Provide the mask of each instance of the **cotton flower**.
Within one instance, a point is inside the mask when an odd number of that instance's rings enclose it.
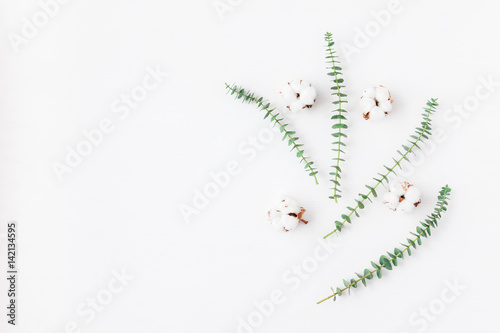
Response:
[[[295,113],[299,111],[307,108],[311,108],[316,100],[317,94],[316,90],[311,84],[304,80],[293,80],[288,83],[280,93],[282,97],[284,102],[284,106],[285,110]]]
[[[290,198],[283,198],[278,204],[267,212],[267,221],[271,223],[271,225],[274,229],[287,232],[296,228],[301,221],[306,224],[309,222],[301,218],[306,210],[302,207],[294,200]]]
[[[363,117],[367,120],[369,119],[376,120],[384,118],[392,110],[392,106],[393,100],[391,99],[391,95],[388,89],[381,85],[376,87],[371,87],[363,91],[360,102],[363,113]]]
[[[415,186],[404,180],[399,179],[390,183],[388,192],[383,196],[383,203],[390,209],[394,211],[403,212],[410,212],[421,203],[421,193],[419,189]]]

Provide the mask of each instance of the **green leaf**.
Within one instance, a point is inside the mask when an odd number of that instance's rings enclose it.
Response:
[[[367,283],[366,285],[366,281],[364,275],[358,274],[360,273],[355,273],[360,280],[366,288]]]
[[[365,185],[370,191],[373,195],[375,197],[377,197],[377,194],[374,188],[370,186],[366,185]]]
[[[349,216],[344,214],[341,215],[341,216],[343,220],[348,221],[346,222],[351,223],[351,220]]]
[[[339,231],[341,231],[341,229],[343,225],[341,222],[337,221],[335,221],[336,229]]]
[[[415,248],[416,248],[416,246],[413,240],[412,240],[408,238],[407,240],[412,247]]]
[[[394,255],[399,258],[403,259],[404,257],[403,252],[397,248],[395,248],[394,251]]]
[[[382,255],[379,260],[379,263],[385,268],[389,270],[392,270],[392,267],[391,262],[386,256]]]
[[[392,264],[395,266],[397,266],[398,265],[397,258],[395,255],[389,252],[387,252],[387,253],[391,259]]]

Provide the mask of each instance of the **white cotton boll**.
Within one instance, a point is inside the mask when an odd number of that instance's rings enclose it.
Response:
[[[369,119],[374,120],[379,120],[384,118],[385,117],[385,113],[384,112],[380,107],[376,106],[369,112]]]
[[[403,180],[398,180],[400,179],[393,181],[389,186],[389,191],[394,195],[398,196],[398,197],[402,196],[406,193],[409,183]]]
[[[363,97],[368,97],[366,98],[374,99],[376,94],[376,90],[375,87],[371,87],[366,89],[363,91]]]
[[[303,88],[304,88],[302,84],[303,80],[293,80],[289,82],[289,86],[292,88],[295,93],[299,93],[302,92]]]
[[[399,204],[399,197],[395,195],[390,192],[388,192],[384,194],[383,199],[383,203],[390,209],[394,211],[395,211],[397,207]]]
[[[296,94],[293,88],[288,84],[281,90],[283,91],[279,92],[284,95],[282,96],[292,96]]]
[[[411,202],[407,200],[403,200],[398,206],[396,212],[408,213],[413,211],[415,207],[414,203]]]
[[[317,96],[317,92],[315,88],[308,82],[304,80],[291,80],[284,88],[279,94],[282,95],[284,102],[284,107],[285,111],[289,111],[293,113],[312,107],[315,101]]]
[[[361,106],[363,112],[370,112],[372,108],[376,106],[374,99],[365,97],[363,97],[360,102]]]
[[[416,187],[414,186],[410,186],[406,192],[405,195],[405,200],[406,200],[414,204],[419,202],[421,198],[421,194],[420,190]]]
[[[392,182],[390,187],[391,191],[399,196],[401,196],[405,195],[409,187],[412,186],[409,182],[404,179],[400,178],[399,178]]]
[[[295,113],[302,110],[305,106],[304,105],[300,100],[296,100],[290,104],[288,108],[290,112]]]
[[[317,96],[317,93],[315,88],[310,86],[308,87],[307,87],[300,93],[300,97],[299,98],[302,103],[307,106],[310,107],[313,105]]]
[[[281,215],[274,207],[267,212],[267,219],[270,221],[277,218],[281,217]]]
[[[382,86],[378,86],[380,87],[376,87],[376,91],[375,98],[379,103],[390,100],[390,94],[387,88],[386,88]]]
[[[298,226],[299,220],[298,218],[293,216],[287,215],[283,215],[281,218],[281,224],[284,229],[284,230],[289,231],[293,230]]]
[[[385,101],[387,102],[379,103],[379,107],[385,112],[390,112],[392,109],[392,105],[391,101]]]
[[[273,208],[267,212],[267,222],[269,222],[273,228],[273,229],[278,230],[283,230],[282,224],[281,223],[281,219],[282,213]]]
[[[290,110],[290,105],[296,101],[297,100],[296,95],[296,94],[293,90],[288,84],[280,93],[281,96],[283,100],[284,106],[285,109]]]
[[[367,120],[378,120],[386,117],[392,109],[392,101],[390,93],[388,89],[382,86],[378,86],[376,87],[372,87],[364,90],[361,99],[361,106],[363,113],[363,117]]]
[[[288,85],[287,85],[281,90],[280,94],[282,97],[285,103],[288,104],[296,100],[296,94],[294,90]]]
[[[307,224],[308,222],[301,217],[305,213],[305,209],[299,205],[296,201],[290,198],[286,197],[278,201],[277,205],[267,212],[267,220],[275,230],[282,231],[289,231],[295,229],[300,222]]]
[[[299,214],[300,212],[301,207],[298,203],[298,202],[288,197],[284,197],[281,201],[278,206],[281,211],[286,214],[291,213]]]
[[[304,91],[304,90],[312,86],[309,82],[304,80],[300,80],[300,91],[298,92],[303,93]]]
[[[413,209],[419,205],[421,201],[420,199],[421,193],[419,189],[415,186],[411,184],[407,181],[403,179],[398,179],[390,183],[389,187],[389,191],[384,195],[383,199],[385,204],[390,208],[399,212],[407,213],[413,211]]]
[[[284,230],[283,227],[281,220],[281,216],[280,218],[272,219],[270,222],[273,229],[277,231],[282,231]]]

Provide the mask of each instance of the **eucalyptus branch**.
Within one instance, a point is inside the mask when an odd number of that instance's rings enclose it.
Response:
[[[333,78],[332,82],[335,84],[330,88],[333,90],[332,95],[335,95],[337,99],[333,103],[336,107],[335,114],[330,118],[337,121],[331,128],[336,131],[331,134],[335,139],[332,150],[336,153],[336,157],[333,158],[334,164],[332,166],[334,170],[330,174],[332,177],[331,181],[334,183],[333,195],[329,197],[337,202],[337,199],[341,197],[340,183],[341,175],[340,161],[345,162],[341,157],[341,153],[345,154],[341,147],[345,147],[347,145],[342,142],[342,138],[347,138],[347,135],[341,131],[349,127],[341,121],[347,118],[342,114],[348,112],[342,108],[342,103],[349,103],[346,99],[347,95],[341,92],[341,88],[346,87],[342,84],[345,80],[340,77],[342,74],[342,68],[338,66],[340,61],[334,59],[339,57],[333,54],[337,53],[332,48],[334,44],[331,33],[327,32],[325,35],[325,40],[327,44],[327,55],[326,57],[328,66],[327,69],[333,71],[326,73]]]
[[[447,185],[440,190],[437,203],[433,213],[427,216],[424,222],[420,222],[422,227],[418,226],[416,228],[416,233],[411,232],[415,239],[407,238],[408,245],[401,243],[404,249],[395,248],[392,253],[387,252],[388,258],[386,255],[382,255],[379,260],[379,264],[372,261],[371,264],[374,269],[365,269],[362,274],[356,273],[357,279],[352,278],[350,281],[343,279],[344,287],[342,288],[338,287],[335,291],[332,287],[333,294],[325,298],[317,303],[317,305],[331,298],[335,301],[337,296],[341,296],[343,292],[347,290],[350,294],[350,288],[357,288],[358,283],[360,282],[366,287],[366,280],[371,280],[374,276],[374,272],[379,279],[382,278],[382,268],[389,270],[398,265],[397,258],[403,259],[405,251],[411,257],[411,246],[416,250],[416,246],[422,244],[422,237],[426,238],[431,236],[431,227],[435,229],[438,225],[438,221],[442,216],[441,214],[447,210],[448,201],[451,190]]]
[[[270,120],[273,126],[278,125],[281,133],[284,133],[282,140],[288,140],[288,146],[292,146],[292,150],[296,150],[296,156],[300,159],[300,163],[304,162],[305,164],[304,169],[309,172],[310,176],[314,177],[316,184],[318,184],[317,178],[316,176],[318,172],[313,166],[314,162],[309,162],[304,155],[304,151],[301,147],[304,145],[298,143],[299,137],[294,136],[296,132],[287,130],[288,124],[284,123],[283,118],[279,118],[280,115],[275,108],[271,108],[270,104],[261,97],[259,97],[249,91],[246,91],[241,87],[234,85],[230,85],[226,83],[226,88],[231,95],[236,94],[235,99],[243,99],[242,102],[251,102],[256,103],[259,110],[265,111],[264,119],[271,117]]]
[[[402,169],[401,164],[403,160],[409,161],[407,156],[416,149],[420,149],[418,144],[429,138],[431,135],[431,120],[430,116],[436,111],[436,107],[438,106],[437,99],[432,99],[427,102],[427,106],[422,114],[423,120],[421,123],[421,127],[417,127],[415,131],[416,135],[410,135],[409,146],[403,144],[404,154],[399,150],[396,151],[400,155],[400,159],[393,158],[394,164],[390,167],[384,165],[387,173],[377,173],[381,178],[373,178],[376,182],[373,186],[365,185],[368,190],[365,194],[359,193],[359,200],[355,198],[356,206],[353,208],[348,205],[349,214],[341,214],[342,221],[335,221],[336,228],[325,236],[323,237],[325,238],[337,232],[341,232],[346,222],[350,223],[354,213],[358,218],[359,216],[358,210],[364,209],[365,205],[365,200],[369,200],[371,202],[370,196],[377,197],[376,188],[385,181],[385,182],[389,182],[388,176],[392,173],[396,174],[396,167]]]

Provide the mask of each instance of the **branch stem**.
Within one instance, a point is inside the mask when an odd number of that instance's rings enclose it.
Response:
[[[374,190],[382,183],[384,179],[387,179],[387,176],[392,172],[394,172],[395,167],[399,166],[403,159],[407,158],[407,155],[411,152],[413,152],[414,147],[420,142],[422,137],[429,127],[431,110],[427,109],[426,121],[422,131],[418,137],[408,150],[403,154],[400,159],[396,161],[392,168],[388,169],[387,173],[373,186],[373,191],[372,189],[366,194],[364,198],[362,197],[361,199],[351,212],[347,215],[349,219],[359,208],[362,203],[371,195],[372,195]],[[323,238],[325,239],[339,230],[336,228],[325,236]],[[343,219],[341,223],[342,227],[347,221],[347,219]]]
[[[379,267],[373,270],[349,284],[344,288],[325,298],[316,303],[319,304],[332,298],[355,285],[359,282],[376,272],[386,265],[382,263]],[[447,196],[447,193],[445,193],[438,210],[433,214],[437,214],[433,217],[432,222],[435,223],[439,215],[443,210]],[[397,256],[393,258],[388,259],[391,263],[398,257],[402,258],[404,253],[408,251],[412,244],[407,244],[401,252],[401,256]],[[423,229],[413,241],[414,243],[418,241],[422,236],[430,227],[432,223],[428,223],[429,225]]]
[[[336,85],[337,89],[336,88],[338,99],[338,113],[339,117],[338,120],[338,124],[341,125],[342,123],[342,117],[341,119],[342,113],[341,111],[342,107],[342,98],[340,94],[340,85],[338,79],[335,60],[334,59],[332,49],[330,45],[331,41],[331,38],[327,38],[328,51],[332,62],[332,69],[335,77],[334,81]],[[339,172],[338,170],[340,163],[341,139],[342,132],[342,128],[343,127],[339,126],[338,131],[339,134],[337,146],[338,145],[336,164],[336,169],[334,183],[334,192],[333,197],[336,203],[338,202],[337,197],[337,188]]]
[[[250,100],[255,103],[261,108],[266,111],[270,115],[271,115],[274,122],[282,128],[291,143],[292,141],[293,148],[299,152],[301,151],[295,142],[297,140],[292,140],[293,138],[284,128],[282,123],[272,111],[263,103],[262,99],[258,99],[253,96],[244,93],[240,95],[248,100]],[[313,174],[314,179],[316,184],[319,184],[315,173],[311,166],[307,167]],[[226,88],[236,93],[240,94],[235,88],[225,83]],[[307,165],[309,163],[303,155],[299,157]]]

